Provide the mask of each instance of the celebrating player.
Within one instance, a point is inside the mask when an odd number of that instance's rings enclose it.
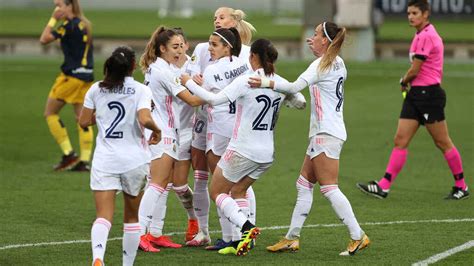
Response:
[[[179,137],[178,153],[178,158],[173,167],[170,178],[172,182],[168,184],[165,191],[158,201],[160,201],[155,209],[150,227],[150,234],[155,235],[162,235],[167,206],[167,201],[169,190],[173,189],[187,212],[188,218],[188,227],[185,236],[185,241],[188,242],[192,240],[199,231],[199,227],[193,204],[193,192],[188,185],[188,176],[191,163],[191,158],[190,153],[192,136],[194,108],[178,98],[176,101],[177,113],[180,122],[178,131]],[[184,39],[183,52],[177,62],[173,70],[178,71],[177,76],[185,72],[190,61],[190,57],[186,53],[189,47],[189,45],[181,28],[175,28],[176,32]],[[174,245],[167,241],[162,241],[164,236],[158,242],[158,246],[171,247],[181,247],[178,244]],[[153,243],[157,244],[157,240]]]
[[[409,24],[417,30],[410,48],[410,56],[411,66],[400,81],[401,89],[406,95],[403,104],[394,141],[394,145],[384,176],[378,181],[371,181],[367,184],[358,183],[357,187],[366,194],[379,198],[386,198],[393,182],[406,163],[410,141],[416,133],[420,125],[425,125],[435,144],[442,152],[454,177],[455,182],[450,193],[444,198],[456,200],[469,198],[468,188],[465,182],[461,157],[457,149],[450,138],[444,112],[446,101],[446,94],[440,85],[442,80],[444,48],[442,40],[435,28],[429,21],[430,6],[427,0],[410,0],[407,9]]]
[[[191,154],[195,180],[194,187],[194,205],[199,222],[199,225],[203,232],[197,238],[198,241],[208,235],[208,224],[210,201],[209,203],[208,180],[209,175],[206,154],[207,123],[207,105],[196,109]],[[227,7],[219,7],[214,14],[214,26],[215,30],[235,27],[239,33],[242,45],[240,53],[238,57],[248,63],[250,47],[249,46],[252,36],[252,32],[255,32],[255,28],[245,20],[245,13],[241,10],[237,10]],[[205,42],[197,45],[193,53],[188,69],[193,78],[199,85],[203,84],[202,75],[207,67],[215,62],[211,56],[209,49],[209,42]],[[213,246],[206,247],[210,250],[218,250],[229,245],[232,237],[231,226],[223,215],[220,219],[224,240],[218,239]],[[251,209],[251,220],[254,221],[256,213],[256,204],[254,190],[250,187],[248,193]]]
[[[138,222],[138,209],[142,190],[145,184],[149,169],[150,158],[142,127],[152,130],[151,144],[158,143],[161,133],[151,116],[152,93],[148,87],[134,80],[131,76],[135,66],[135,53],[128,47],[118,47],[106,61],[104,65],[104,80],[93,85],[86,95],[83,108],[79,120],[80,127],[87,127],[96,122],[98,127],[97,142],[92,163],[90,187],[94,192],[96,207],[96,219],[91,230],[93,265],[104,265],[104,256],[108,236],[113,220],[116,192],[122,190],[124,195],[123,260],[123,265],[133,265],[140,238],[140,226]]]
[[[152,154],[151,169],[151,179],[140,204],[139,217],[142,228],[140,246],[145,251],[156,252],[160,251],[152,245],[171,247],[181,247],[166,236],[161,235],[161,231],[147,233],[154,214],[155,208],[165,208],[165,202],[159,200],[166,191],[167,186],[171,181],[170,177],[175,161],[179,159],[178,155],[179,145],[179,132],[180,124],[177,103],[177,97],[193,107],[205,103],[201,99],[193,95],[180,84],[178,71],[175,66],[183,53],[184,42],[177,31],[159,26],[152,35],[141,58],[140,64],[145,75],[145,83],[152,89],[154,105],[153,117],[162,131],[162,138],[158,145],[150,147]]]
[[[249,88],[247,81],[251,75],[259,75],[269,80],[286,81],[274,73],[274,64],[277,58],[278,53],[269,40],[259,39],[252,44],[249,62],[255,73],[240,76],[222,90],[215,94],[202,88],[187,76],[182,75],[182,82],[194,93],[205,100],[212,106],[235,101],[236,115],[231,139],[224,154],[219,161],[213,175],[211,183],[211,198],[217,203],[220,213],[241,229],[242,237],[240,241],[233,241],[230,246],[220,249],[218,253],[225,254],[245,255],[250,250],[252,241],[259,233],[259,229],[251,221],[249,203],[246,197],[247,190],[272,164],[274,152],[274,141],[273,134],[281,104],[285,96],[280,93],[270,90]]]
[[[92,84],[93,78],[93,51],[91,31],[91,24],[83,14],[79,5],[79,0],[54,0],[56,7],[48,23],[45,27],[41,35],[40,40],[41,44],[47,44],[59,39],[64,56],[64,61],[61,67],[61,71],[49,93],[45,109],[44,115],[51,133],[60,147],[63,153],[62,159],[58,164],[53,167],[55,171],[70,169],[74,171],[89,171],[88,163],[90,159],[93,145],[93,130],[91,126],[83,128],[78,126],[80,149],[80,157],[77,156],[72,147],[67,130],[59,116],[59,112],[67,104],[73,105],[77,120],[80,113],[86,92]]]
[[[251,78],[248,83],[253,87],[270,87],[277,91],[289,93],[295,93],[309,86],[311,98],[311,111],[309,141],[310,141],[299,177],[296,182],[297,192],[297,201],[293,213],[289,230],[285,238],[266,249],[273,252],[299,249],[299,242],[300,232],[306,218],[310,211],[313,198],[313,189],[315,182],[319,183],[321,192],[330,202],[333,209],[349,230],[351,239],[347,248],[339,255],[353,255],[370,244],[369,239],[359,225],[348,200],[338,187],[339,163],[339,157],[345,140],[347,136],[343,119],[343,110],[344,92],[343,85],[348,73],[343,60],[338,55],[345,38],[346,29],[331,22],[325,22],[318,25],[315,29],[313,37],[307,40],[314,55],[318,57],[296,81],[292,83],[275,81],[260,77]]]

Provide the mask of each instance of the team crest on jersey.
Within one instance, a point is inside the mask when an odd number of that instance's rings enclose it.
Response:
[[[191,63],[195,63],[197,58],[196,55],[192,55],[191,58]]]
[[[180,81],[179,77],[175,77],[175,83],[178,85],[180,85]]]

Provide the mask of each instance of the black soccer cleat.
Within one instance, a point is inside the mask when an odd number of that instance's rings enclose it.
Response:
[[[445,199],[450,200],[460,200],[469,198],[470,195],[468,191],[468,190],[467,186],[465,190],[464,190],[461,188],[454,186],[453,188],[452,186],[452,190],[445,198]]]
[[[367,194],[377,198],[382,199],[386,198],[388,196],[388,192],[384,191],[383,190],[378,184],[376,181],[371,181],[367,184],[357,183],[356,186],[363,192]]]
[[[76,152],[71,152],[71,153],[67,155],[63,155],[61,160],[58,164],[54,166],[54,171],[62,171],[68,169],[78,162],[79,158],[75,153]]]
[[[79,161],[76,165],[69,170],[69,171],[80,172],[90,172],[90,168],[87,162],[81,161]]]

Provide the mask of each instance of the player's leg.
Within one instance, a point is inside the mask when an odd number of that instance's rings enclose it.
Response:
[[[139,244],[140,240],[140,225],[138,221],[138,210],[143,193],[141,193],[137,196],[133,196],[123,192],[124,200],[124,221],[123,232],[122,249],[123,265],[128,265],[132,266],[134,262]]]
[[[446,120],[432,123],[426,123],[426,127],[432,138],[435,144],[443,153],[446,160],[455,180],[454,186],[452,190],[446,198],[447,199],[463,199],[469,197],[468,187],[465,182],[464,176],[461,156],[449,136]]]
[[[92,126],[88,126],[87,128],[81,128],[78,123],[77,126],[78,134],[79,138],[80,156],[80,162],[74,166],[71,170],[74,171],[89,171],[89,162],[91,158],[93,145],[93,139],[94,135]],[[76,117],[76,122],[78,118],[82,109],[82,103],[78,103],[73,105]]]
[[[175,159],[164,152],[160,157],[153,160],[152,159],[150,167],[151,179],[147,189],[146,189],[140,204],[139,213],[140,223],[142,227],[142,231],[141,234],[144,235],[151,222],[153,218],[153,213],[160,198],[165,191],[166,187],[168,183],[170,172],[173,166]]]
[[[358,183],[357,186],[361,191],[378,198],[383,198],[387,197],[390,188],[395,179],[406,163],[408,152],[408,146],[418,129],[420,124],[418,120],[401,118],[398,122],[398,126],[394,141],[394,147],[391,152],[384,176],[378,181],[372,181],[367,184]]]
[[[56,141],[61,149],[63,154],[62,160],[54,167],[54,170],[58,171],[66,169],[78,162],[78,158],[74,152],[68,134],[67,130],[63,122],[59,116],[59,113],[66,103],[63,101],[52,98],[48,98],[47,101],[44,114],[48,126],[51,133],[53,137]]]
[[[94,262],[98,260],[103,263],[104,261],[104,255],[106,250],[106,246],[109,232],[111,228],[113,219],[113,215],[115,206],[115,200],[116,190],[104,190],[106,191],[94,190],[94,196],[96,208],[96,218],[91,229],[91,245],[92,249],[93,261]]]
[[[187,231],[185,237],[185,242],[191,241],[198,232],[199,228],[198,222],[193,205],[193,193],[192,189],[188,186],[188,177],[189,171],[191,164],[191,160],[180,160],[175,163],[173,171],[173,189],[182,205],[185,209],[187,213],[188,219],[188,226]]]
[[[351,240],[346,250],[339,255],[353,255],[360,250],[363,249],[369,245],[370,241],[361,228],[355,216],[350,203],[346,197],[338,187],[339,159],[338,153],[332,153],[331,151],[327,151],[320,154],[312,159],[312,163],[314,172],[320,185],[320,191],[326,199],[330,202],[333,209],[340,220],[347,226]],[[328,140],[329,139],[324,139],[324,141]]]
[[[296,203],[293,211],[289,229],[285,237],[275,244],[267,247],[267,250],[272,252],[289,251],[295,251],[299,250],[299,241],[300,233],[305,221],[308,216],[312,206],[313,198],[313,188],[316,181],[316,177],[314,173],[311,161],[309,156],[305,154],[305,158],[299,176],[296,181],[297,197]]]

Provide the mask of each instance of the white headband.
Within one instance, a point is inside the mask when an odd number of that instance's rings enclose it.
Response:
[[[233,48],[233,47],[229,41],[222,35],[217,32],[213,32],[213,34],[217,35],[221,38],[232,48]]]
[[[324,21],[323,26],[324,33],[327,38],[330,42],[331,44],[333,40],[330,38],[327,32],[326,27],[326,21],[325,23]]]

